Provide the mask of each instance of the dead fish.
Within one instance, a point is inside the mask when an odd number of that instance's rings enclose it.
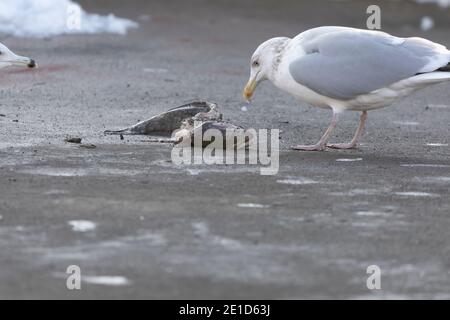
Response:
[[[222,137],[222,142],[223,150],[232,145],[235,148],[247,148],[249,143],[254,138],[251,133],[245,131],[243,127],[228,122],[220,121],[213,121],[195,122],[195,125],[191,126],[190,119],[183,124],[181,129],[175,133],[173,139],[175,145],[182,146],[200,147],[204,148],[214,141],[216,134],[212,139],[203,136],[209,130],[215,130],[221,134],[217,136]],[[202,136],[201,145],[195,140],[195,136]]]
[[[194,102],[177,107],[157,115],[147,120],[142,121],[131,127],[122,130],[114,131],[108,130],[103,133],[111,135],[117,134],[128,135],[160,135],[164,136],[171,135],[173,131],[179,129],[185,119],[194,117],[199,114],[206,114],[217,108],[217,104],[206,102]]]

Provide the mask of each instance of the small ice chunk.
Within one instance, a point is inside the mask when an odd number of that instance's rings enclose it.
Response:
[[[371,217],[382,216],[389,216],[390,214],[385,212],[377,211],[357,211],[355,214],[359,216]]]
[[[361,161],[364,159],[362,158],[340,158],[335,160],[338,162],[350,162]]]
[[[431,30],[434,26],[434,21],[431,17],[427,16],[423,16],[421,20],[421,28],[423,31],[427,31]]]
[[[126,278],[121,276],[82,276],[81,280],[84,282],[92,284],[102,285],[115,286],[121,286],[128,285],[130,281]]]
[[[277,183],[284,184],[297,185],[301,185],[314,184],[318,182],[316,181],[311,179],[305,178],[297,178],[293,179],[289,178],[291,179],[283,179],[277,180]]]
[[[424,192],[409,191],[411,192],[396,192],[395,194],[399,196],[414,197],[436,197],[440,196],[432,193]]]
[[[78,232],[85,232],[92,231],[96,229],[96,225],[94,222],[86,220],[71,220],[73,221],[69,221],[68,223],[72,228],[73,231]]]
[[[241,109],[241,111],[246,112],[248,111],[248,107],[246,106],[242,106]]]
[[[420,4],[427,3],[435,3],[442,8],[446,8],[450,6],[450,0],[415,0],[416,2]]]
[[[203,171],[196,169],[187,169],[187,171],[190,175],[194,176],[198,175]]]
[[[239,203],[237,206],[241,208],[268,208],[269,206],[261,204],[255,203]]]
[[[448,146],[448,144],[442,143],[428,143],[425,145],[433,147],[439,147]]]

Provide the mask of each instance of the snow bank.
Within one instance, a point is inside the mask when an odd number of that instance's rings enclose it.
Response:
[[[131,20],[119,18],[111,14],[104,16],[86,13],[78,4],[70,0],[0,0],[0,33],[21,37],[41,37],[54,36],[62,34],[74,34],[85,33],[89,34],[100,33],[113,33],[123,35],[127,33],[128,29],[135,28],[139,25]]]

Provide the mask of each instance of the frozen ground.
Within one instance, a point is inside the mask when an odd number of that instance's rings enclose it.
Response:
[[[365,27],[365,8],[374,1],[287,2],[279,8],[274,1],[171,1],[99,1],[81,1],[87,12],[108,13],[138,21],[141,26],[127,36],[67,36],[41,40],[9,38],[0,39],[19,54],[32,56],[42,66],[35,71],[12,69],[2,70],[0,81],[0,195],[0,298],[450,298],[449,222],[450,150],[450,84],[442,84],[422,91],[388,109],[370,112],[366,138],[360,150],[304,153],[287,150],[290,144],[315,141],[327,125],[331,114],[299,104],[267,84],[258,89],[253,106],[242,113],[241,89],[248,77],[248,58],[256,45],[267,38],[280,35],[291,36],[307,28],[327,24]],[[280,172],[275,176],[260,176],[257,167],[179,167],[171,164],[169,146],[141,142],[141,136],[124,139],[101,135],[103,130],[125,127],[158,112],[198,98],[217,102],[228,119],[255,128],[278,128],[282,130]],[[384,30],[400,35],[421,35],[449,45],[450,12],[433,5],[389,1],[381,2]],[[80,265],[84,280],[81,291],[67,291],[64,273],[68,265]],[[366,289],[366,268],[373,263],[382,269],[382,290],[376,292]],[[332,141],[348,140],[356,127],[358,115],[348,113]],[[63,142],[66,134],[83,136],[83,142],[96,144],[96,149],[83,149]],[[435,28],[425,34],[420,29],[420,19],[426,15],[434,18]]]

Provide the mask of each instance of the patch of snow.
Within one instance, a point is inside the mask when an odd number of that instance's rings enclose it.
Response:
[[[450,106],[449,105],[437,104],[439,105],[435,104],[431,104],[427,106],[429,107],[427,108],[441,109],[445,109],[450,108]]]
[[[440,164],[402,164],[399,166],[403,167],[418,168],[416,167],[431,168],[446,168],[450,167],[450,165]]]
[[[377,217],[382,216],[380,217],[386,216],[390,216],[390,214],[385,212],[377,211],[359,211],[355,213],[355,214],[359,216],[372,217]]]
[[[364,159],[362,158],[339,158],[341,159],[336,159],[337,162],[350,162],[361,161]]]
[[[394,121],[392,122],[399,125],[410,126],[416,126],[420,124],[419,122],[409,121]]]
[[[439,147],[448,146],[448,144],[442,143],[428,143],[425,145],[433,147]]]
[[[96,229],[96,225],[94,222],[86,220],[71,220],[73,221],[69,221],[68,223],[72,228],[73,231],[78,232],[85,232],[92,231]]]
[[[268,208],[269,206],[261,204],[253,203],[239,203],[237,206],[241,208]]]
[[[109,33],[125,35],[129,29],[138,27],[137,23],[127,19],[119,18],[111,14],[104,16],[88,13],[83,10],[80,5],[70,0],[2,0],[0,3],[0,33],[6,34],[19,37],[43,37],[54,36],[64,34],[86,34]]]
[[[311,179],[305,178],[293,178],[291,179],[285,179],[277,180],[277,183],[283,184],[298,185],[314,184],[318,182],[316,181]]]
[[[442,8],[446,8],[450,6],[450,0],[414,0],[418,3],[421,4],[430,3],[434,3],[436,4]]]
[[[395,194],[399,196],[414,197],[437,197],[440,195],[424,192],[416,192],[410,191],[412,192],[395,192]]]
[[[449,183],[450,181],[450,177],[446,176],[440,176],[442,177],[436,176],[431,176],[427,177],[416,177],[413,179],[419,182],[432,183]]]
[[[130,283],[128,279],[124,277],[120,276],[82,276],[81,279],[82,281],[87,283],[100,285],[115,286],[122,286],[127,285]]]

